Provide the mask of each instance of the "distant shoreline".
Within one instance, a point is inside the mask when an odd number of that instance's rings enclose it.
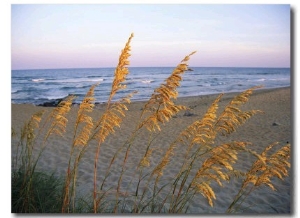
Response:
[[[44,102],[40,104],[28,103],[12,103],[10,104],[20,105],[25,104],[37,106],[46,107],[54,107],[58,105],[62,100],[68,97],[67,95],[66,97],[62,98],[55,99],[47,101]],[[185,99],[199,97],[205,97],[216,96],[222,93],[225,95],[229,94],[231,96],[241,92],[234,91],[230,91],[232,92],[224,92],[207,94],[190,96],[181,96],[176,99]],[[265,88],[263,87],[258,89],[253,93],[256,94],[257,94],[261,92],[267,92],[275,90],[284,89],[289,89],[292,87],[288,86],[283,87]],[[145,103],[148,99],[134,99],[136,100],[131,100],[131,102]],[[107,103],[105,102],[99,102],[96,98],[95,105],[101,105]],[[73,102],[73,105],[78,105],[81,103]]]

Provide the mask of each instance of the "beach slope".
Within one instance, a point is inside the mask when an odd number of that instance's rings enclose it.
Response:
[[[285,88],[256,90],[244,106],[244,110],[255,109],[261,110],[265,113],[255,115],[228,137],[219,137],[216,143],[236,141],[252,142],[251,148],[259,153],[267,146],[277,141],[282,146],[292,141],[291,98],[290,87]],[[189,112],[185,111],[178,114],[169,122],[162,126],[162,130],[153,142],[154,148],[151,158],[150,165],[157,164],[172,140],[186,127],[202,117],[217,95],[178,98],[177,102],[192,108]],[[273,191],[268,187],[261,187],[250,195],[246,201],[248,208],[244,208],[242,212],[247,213],[291,213],[292,207],[292,170],[289,176],[282,181],[278,179],[274,180],[274,185],[277,191]],[[68,117],[67,133],[64,138],[52,137],[37,166],[37,170],[52,173],[58,176],[64,176],[66,172],[73,134],[74,123],[77,115],[78,105],[73,105]],[[99,180],[103,180],[103,175],[113,155],[134,129],[144,102],[133,102],[128,107],[124,121],[114,134],[109,136],[102,146],[99,161]],[[224,183],[223,187],[215,186],[216,199],[214,203],[214,207],[210,207],[205,199],[201,195],[194,198],[189,205],[188,213],[224,213],[230,204],[240,185],[240,181],[233,181],[229,183]],[[95,147],[92,142],[79,167],[78,176],[78,189],[82,193],[92,194],[93,186],[93,164],[95,153]],[[137,137],[128,157],[128,166],[123,178],[124,186],[128,185],[136,175],[134,170],[142,156],[148,139],[149,133],[145,130]],[[12,104],[12,126],[18,135],[24,123],[32,114],[40,110],[50,111],[54,108],[42,107],[27,104]],[[177,162],[183,158],[184,148],[177,148],[176,153],[176,161],[171,162],[169,169],[164,172],[164,180],[172,179],[178,168]],[[112,169],[107,181],[107,186],[114,184],[118,178],[117,172],[119,172],[122,159],[122,154]],[[239,159],[237,168],[246,169],[251,166],[251,158],[244,156]],[[219,109],[223,108],[237,93],[226,93],[219,104]],[[102,112],[105,105],[97,104],[92,115],[96,120]],[[13,138],[11,150],[13,159],[17,149],[17,138]]]

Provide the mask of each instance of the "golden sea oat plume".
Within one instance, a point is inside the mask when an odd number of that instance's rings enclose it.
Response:
[[[129,73],[127,65],[128,67],[130,63],[130,61],[129,60],[131,48],[130,44],[132,37],[133,39],[134,34],[132,33],[127,42],[124,48],[121,52],[121,55],[120,55],[118,64],[115,70],[113,84],[112,82],[112,87],[109,99],[109,103],[110,102],[112,98],[116,93],[118,91],[126,88],[126,85],[122,84],[126,79],[126,77],[128,74]]]
[[[197,120],[189,126],[180,134],[179,141],[189,146],[189,150],[190,149],[192,148],[194,144],[200,144],[203,146],[209,147],[210,149],[210,145],[214,143],[214,140],[216,136],[215,125],[217,118],[218,103],[223,95],[224,94],[220,94],[214,101],[208,109],[201,120]]]
[[[66,117],[71,108],[73,100],[76,97],[74,96],[68,96],[67,98],[60,102],[56,108],[54,108],[50,115],[50,119],[52,119],[52,123],[50,128],[46,136],[46,140],[51,134],[56,134],[62,136],[65,132],[66,126],[68,121]]]
[[[22,140],[26,138],[28,139],[26,140],[33,139],[35,137],[34,132],[34,130],[39,128],[39,124],[41,120],[42,116],[43,115],[45,111],[43,110],[32,115],[29,121],[26,123],[25,124],[22,131],[21,138]]]
[[[247,144],[248,143],[242,142],[231,142],[233,143],[228,143],[220,145],[211,149],[209,154],[210,156],[204,161],[202,165],[198,170],[191,184],[195,188],[196,192],[201,193],[207,199],[210,206],[213,207],[213,199],[217,199],[211,185],[212,182],[215,182],[221,186],[222,186],[222,180],[227,182],[230,178],[230,172],[234,170],[233,165],[238,159],[237,155],[239,150],[244,150]]]
[[[131,99],[135,92],[129,94],[120,100],[116,102],[113,103],[109,109],[110,110],[105,111],[105,112],[98,121],[97,124],[100,127],[96,136],[100,143],[104,142],[106,138],[109,134],[113,134],[115,132],[114,128],[116,127],[120,127],[120,126],[125,115],[124,111],[127,111],[128,109],[126,105],[130,103],[130,99]]]
[[[78,125],[82,123],[85,123],[85,125],[81,130],[79,134],[76,137],[74,141],[74,146],[78,146],[79,145],[83,146],[87,145],[88,141],[90,138],[91,132],[94,125],[93,122],[92,117],[87,114],[88,113],[92,112],[95,105],[94,102],[95,100],[94,95],[94,91],[96,87],[99,84],[96,84],[91,86],[89,90],[86,94],[79,107],[79,108],[76,121],[76,130],[78,126]]]
[[[193,52],[186,56],[181,62],[173,71],[171,75],[166,79],[164,83],[159,86],[161,87],[156,88],[150,98],[145,105],[142,113],[141,118],[146,112],[151,113],[144,121],[141,125],[145,125],[149,131],[161,130],[159,123],[164,123],[168,121],[177,113],[182,110],[186,110],[187,108],[186,106],[174,104],[173,100],[177,98],[178,94],[177,89],[180,84],[181,79],[182,81],[182,74],[188,70],[188,63],[187,63],[190,58],[195,52]]]
[[[130,99],[136,92],[131,93],[125,97],[118,101],[114,103],[111,102],[113,98],[117,91],[121,90],[126,88],[126,85],[122,84],[126,79],[126,77],[129,72],[127,67],[130,63],[129,60],[131,47],[130,46],[131,39],[133,38],[133,34],[131,34],[119,58],[119,61],[114,74],[114,78],[110,95],[107,103],[107,107],[105,111],[96,124],[95,130],[99,127],[98,132],[96,136],[100,143],[104,142],[106,138],[109,134],[114,133],[114,128],[119,127],[122,121],[122,117],[125,117],[124,111],[127,110],[126,103],[130,103]]]
[[[272,154],[270,155],[266,154],[278,143],[274,143],[265,148],[265,149],[260,155],[260,156],[254,163],[251,168],[247,173],[246,178],[243,183],[242,188],[245,188],[248,184],[252,183],[253,185],[257,187],[264,184],[268,186],[273,190],[276,190],[271,180],[272,177],[276,177],[283,180],[283,177],[288,176],[288,169],[290,166],[289,160],[290,158],[290,143],[284,146]]]
[[[176,147],[176,143],[172,143],[169,147],[164,156],[160,162],[154,169],[152,173],[152,175],[158,175],[156,176],[161,177],[163,175],[163,171],[166,167],[170,161],[170,159],[174,154],[174,150]]]
[[[217,124],[217,131],[221,132],[222,135],[228,135],[235,131],[237,127],[245,123],[249,118],[258,113],[262,113],[262,111],[258,110],[256,110],[242,111],[239,107],[247,102],[250,96],[253,92],[253,90],[263,87],[261,86],[257,86],[249,89],[241,93],[232,99],[228,105],[226,107],[221,115],[219,116]]]

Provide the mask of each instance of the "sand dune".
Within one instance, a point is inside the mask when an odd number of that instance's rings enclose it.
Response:
[[[219,137],[216,142],[239,140],[253,143],[250,147],[259,153],[268,145],[276,141],[281,145],[285,144],[292,141],[291,104],[290,88],[275,89],[257,90],[250,98],[249,102],[245,105],[245,109],[258,109],[264,111],[264,114],[259,114],[254,116],[235,132],[228,137]],[[190,114],[180,113],[164,126],[158,137],[154,139],[153,144],[155,149],[153,152],[150,167],[157,163],[169,144],[182,130],[196,119],[200,119],[217,95],[202,96],[179,98],[178,102],[191,108]],[[249,196],[246,203],[251,207],[244,209],[244,213],[291,213],[292,172],[290,170],[290,176],[283,181],[279,180],[274,180],[276,192],[267,187],[261,187]],[[74,105],[68,117],[69,120],[67,133],[63,139],[57,137],[52,139],[43,154],[38,164],[37,169],[49,172],[55,171],[55,175],[64,176],[67,166],[70,150],[70,142],[73,136],[73,128],[76,117],[78,106]],[[122,145],[129,134],[133,131],[137,121],[137,114],[139,114],[143,106],[143,102],[133,102],[130,106],[121,128],[117,129],[115,134],[108,137],[106,141],[102,146],[99,162],[98,180],[101,181],[111,159],[116,150]],[[233,199],[234,195],[240,186],[240,181],[236,180],[229,183],[224,183],[224,187],[215,186],[216,199],[214,203],[214,207],[210,207],[205,199],[200,195],[196,197],[190,202],[189,209],[189,213],[224,213]],[[149,132],[143,131],[135,140],[128,158],[128,162],[122,184],[124,192],[126,186],[131,185],[128,192],[134,192],[138,176],[136,172],[136,167],[141,158],[148,139]],[[83,193],[92,194],[93,182],[93,166],[95,147],[92,143],[79,166],[78,179],[78,189]],[[33,113],[42,109],[49,111],[53,108],[40,107],[28,104],[12,104],[12,126],[18,133],[25,120],[29,119]],[[170,169],[164,172],[164,181],[171,179],[176,173],[184,154],[185,148],[179,148],[176,152],[176,158],[172,160]],[[124,157],[124,151],[111,170],[111,176],[107,179],[106,187],[116,184],[121,162]],[[245,155],[240,158],[239,163],[236,167],[239,169],[245,169],[250,167],[252,157]],[[220,108],[225,106],[235,93],[229,93],[224,95],[220,103]],[[103,112],[103,105],[97,105],[95,110],[92,116],[96,118]],[[13,138],[12,143],[12,158],[16,151],[16,147],[15,142],[18,140]]]

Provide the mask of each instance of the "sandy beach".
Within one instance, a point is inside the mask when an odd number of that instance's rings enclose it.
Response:
[[[217,143],[235,141],[252,142],[251,148],[259,153],[268,145],[278,141],[280,146],[292,142],[291,99],[290,87],[284,88],[255,90],[249,101],[243,108],[244,110],[255,109],[261,110],[265,113],[255,115],[230,136],[217,138]],[[201,119],[205,112],[217,95],[200,96],[179,98],[176,102],[191,108],[188,114],[182,111],[169,122],[161,126],[162,130],[152,143],[154,149],[150,162],[150,168],[157,164],[169,145],[180,132],[197,119]],[[290,175],[282,181],[278,179],[274,180],[274,185],[277,191],[273,191],[268,187],[261,187],[250,195],[247,200],[247,205],[253,205],[242,212],[247,213],[292,213],[292,196],[293,174],[290,168]],[[58,176],[64,176],[66,172],[73,133],[74,123],[77,115],[78,105],[73,105],[68,117],[67,133],[63,138],[55,137],[51,139],[38,164],[37,170],[53,173]],[[144,102],[134,102],[129,105],[123,122],[113,135],[110,135],[102,146],[99,161],[98,181],[101,181],[111,159],[116,151],[125,141],[135,127]],[[216,199],[214,203],[214,207],[210,207],[202,195],[197,196],[190,202],[189,213],[224,213],[228,207],[241,184],[239,180],[228,183],[225,182],[223,187],[215,186]],[[123,187],[135,182],[138,177],[135,169],[143,154],[148,140],[149,132],[144,129],[136,138],[128,156],[128,162],[123,180]],[[93,182],[93,164],[95,153],[95,146],[93,142],[85,154],[79,167],[78,176],[78,190],[83,193],[92,194]],[[41,107],[28,104],[12,104],[12,126],[18,135],[23,124],[34,113],[41,110],[51,111],[52,107]],[[165,170],[162,178],[166,181],[175,175],[185,150],[179,147],[175,152],[175,158],[170,164],[169,170]],[[120,164],[124,157],[122,152],[111,170],[111,174],[106,183],[107,187],[112,186],[117,182],[120,169]],[[251,157],[243,156],[238,161],[237,169],[248,169],[251,164]],[[229,102],[236,93],[226,93],[219,104],[219,111]],[[104,105],[98,104],[91,116],[96,119],[102,114]],[[11,151],[13,157],[16,151],[17,138],[13,138]]]

